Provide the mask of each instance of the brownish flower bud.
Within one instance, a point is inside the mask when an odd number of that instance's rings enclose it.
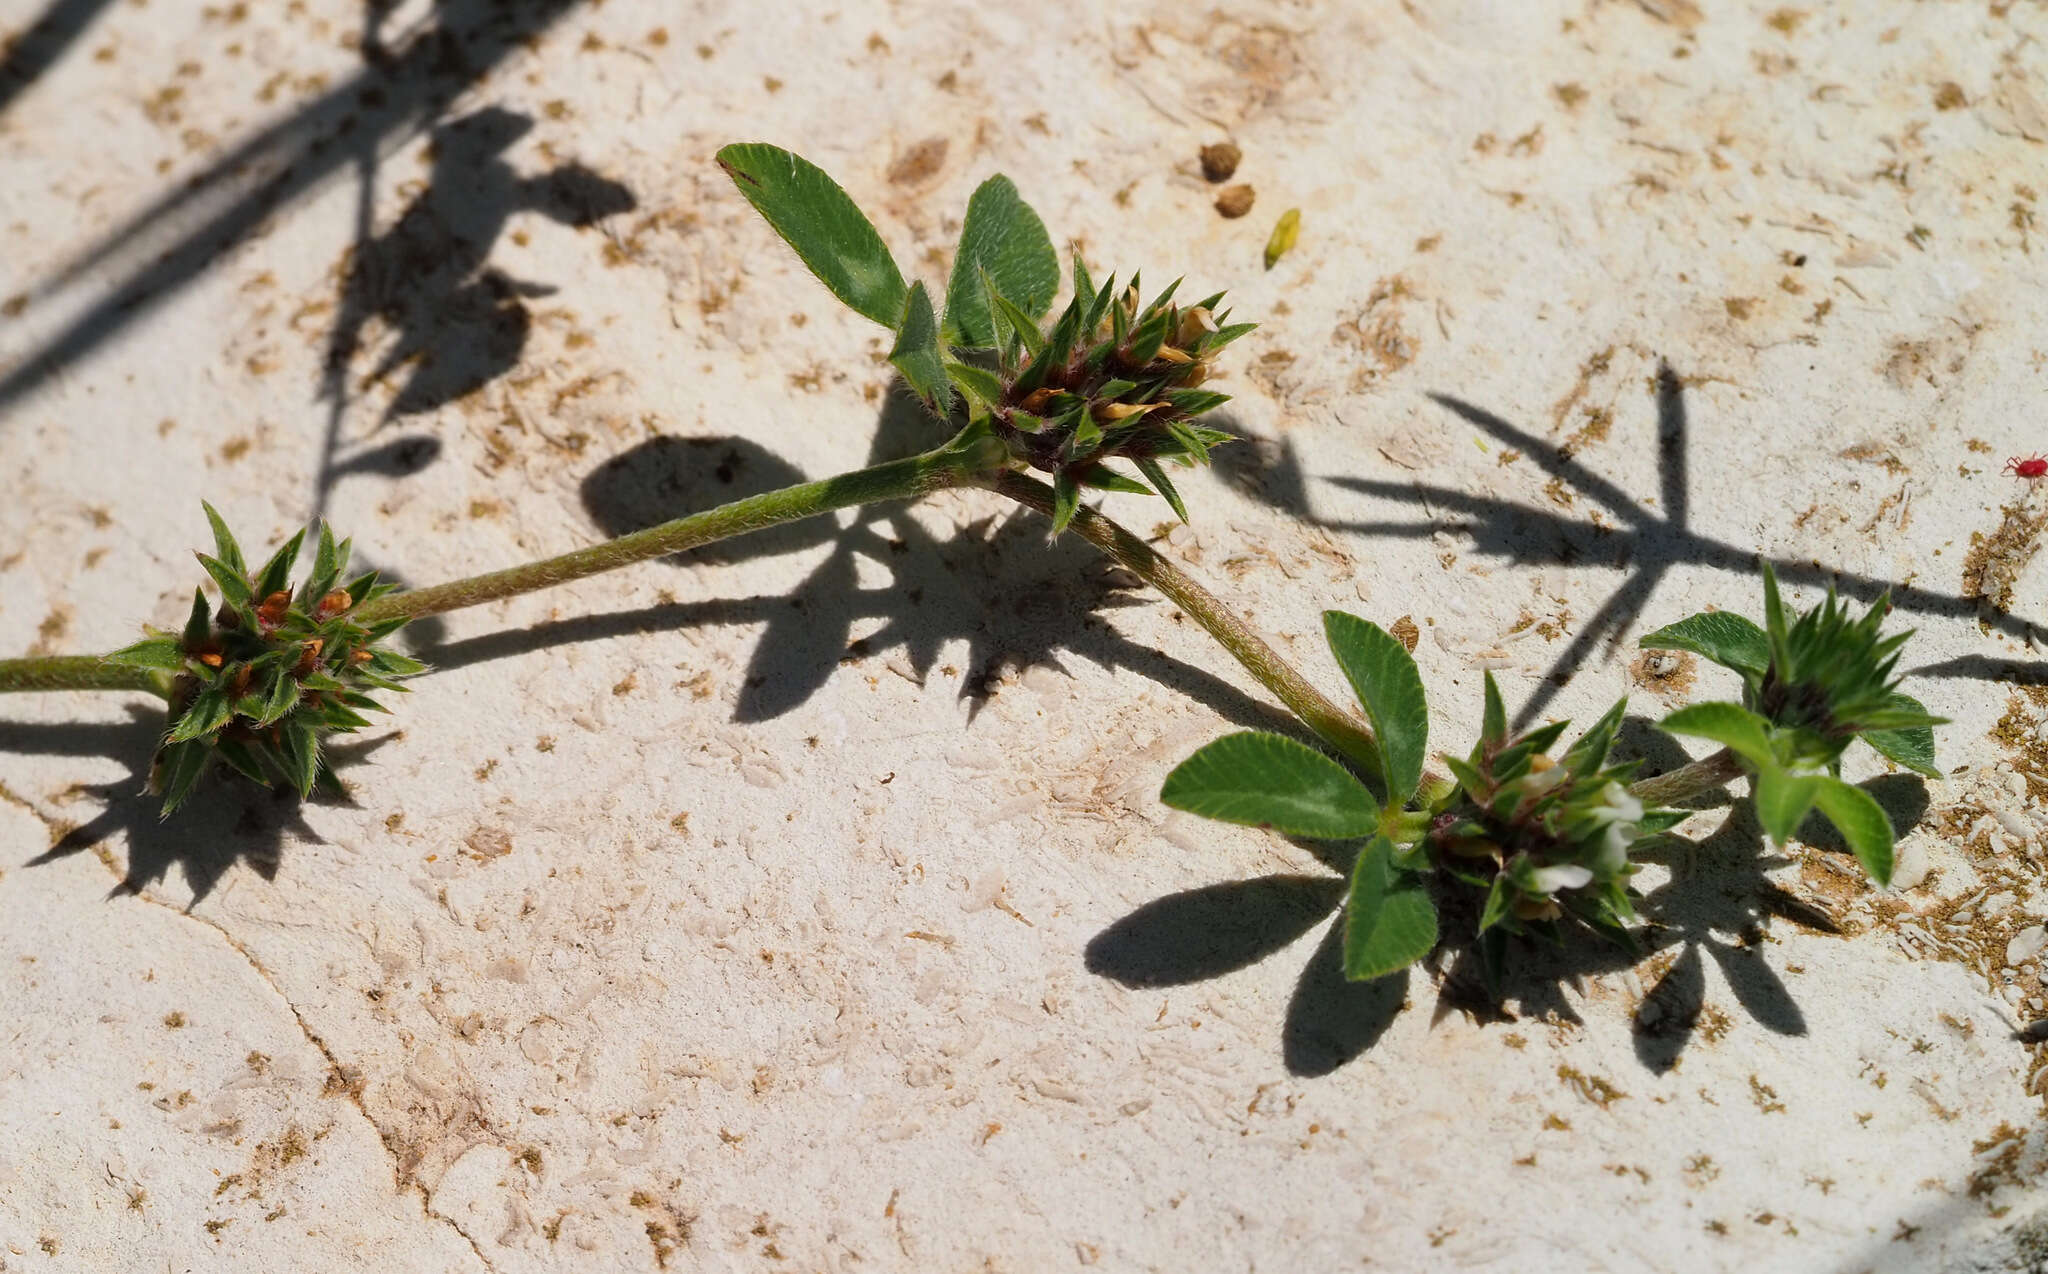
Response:
[[[201,652],[196,656],[202,664],[210,668],[219,669],[223,663],[222,655],[217,651],[210,650]]]
[[[292,596],[288,590],[281,590],[272,593],[263,599],[257,608],[257,616],[260,626],[266,629],[273,629],[282,624],[288,612]]]
[[[342,589],[335,589],[322,597],[316,605],[315,619],[325,620],[347,612],[355,602],[347,591]]]
[[[300,657],[292,670],[295,676],[302,678],[313,672],[317,666],[324,644],[324,639],[316,637],[309,640],[302,645]]]

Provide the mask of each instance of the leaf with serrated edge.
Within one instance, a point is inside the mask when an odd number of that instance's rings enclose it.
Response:
[[[1368,835],[1377,827],[1378,803],[1354,776],[1324,754],[1286,737],[1258,732],[1243,732],[1223,737],[1203,747],[1168,775],[1160,797],[1167,806],[1227,822],[1271,828],[1284,834],[1320,839],[1346,839]]]
[[[1437,914],[1420,877],[1393,866],[1394,845],[1384,836],[1378,836],[1365,848],[1354,865],[1346,909],[1343,954],[1345,977],[1354,982],[1386,977],[1423,959],[1436,944],[1438,929]]]
[[[892,329],[903,314],[907,290],[902,274],[874,226],[841,187],[821,169],[787,150],[763,143],[739,143],[721,148],[717,161],[747,199],[836,297],[860,314]]]
[[[1688,651],[1748,676],[1762,677],[1770,662],[1770,641],[1764,630],[1746,617],[1724,611],[1699,613],[1645,635],[1638,641],[1641,648]]]
[[[1833,778],[1819,778],[1814,793],[1814,803],[1840,833],[1870,877],[1881,886],[1889,886],[1894,864],[1894,836],[1890,820],[1876,800],[1863,789]]]
[[[1365,710],[1378,742],[1390,804],[1399,805],[1417,789],[1427,753],[1428,718],[1423,684],[1415,662],[1402,643],[1372,623],[1343,611],[1329,610],[1323,616],[1327,641],[1338,663]]]

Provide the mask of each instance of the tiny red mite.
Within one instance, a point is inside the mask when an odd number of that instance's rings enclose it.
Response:
[[[2038,454],[2027,457],[2010,457],[2001,471],[2014,477],[2036,482],[2048,474],[2048,458]]]

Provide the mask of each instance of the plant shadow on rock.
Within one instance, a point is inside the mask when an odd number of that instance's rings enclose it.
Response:
[[[1671,878],[1639,900],[1641,949],[1633,950],[1571,932],[1562,946],[1516,939],[1501,984],[1489,990],[1472,946],[1477,917],[1469,897],[1438,892],[1444,938],[1424,967],[1439,981],[1436,1020],[1459,1011],[1482,1023],[1510,1023],[1529,1016],[1580,1023],[1566,988],[1582,993],[1587,977],[1624,971],[1676,950],[1630,1022],[1638,1059],[1655,1074],[1667,1073],[1697,1034],[1716,1039],[1727,1024],[1707,1002],[1703,958],[1714,959],[1741,1008],[1759,1025],[1778,1034],[1805,1034],[1806,1018],[1780,976],[1761,956],[1764,926],[1774,916],[1826,934],[1842,932],[1831,916],[1773,883],[1764,872],[1793,860],[1769,855],[1750,806],[1722,795],[1697,802],[1697,808],[1729,807],[1722,826],[1698,841],[1678,839],[1669,851]],[[1370,982],[1348,982],[1342,971],[1344,880],[1358,844],[1294,841],[1338,874],[1330,877],[1281,874],[1200,887],[1149,902],[1098,933],[1084,951],[1087,970],[1134,989],[1198,984],[1275,955],[1336,913],[1296,981],[1282,1031],[1282,1059],[1290,1073],[1307,1078],[1329,1074],[1374,1046],[1392,1023],[1409,995],[1410,969]],[[1644,760],[1647,773],[1666,772],[1688,759],[1675,741],[1640,716],[1625,718],[1614,755]],[[1901,836],[1919,822],[1929,802],[1918,776],[1888,774],[1861,785],[1879,800]],[[1848,851],[1818,816],[1801,829],[1800,840],[1821,850]]]
[[[1074,535],[1048,540],[1048,523],[1036,513],[1019,512],[977,521],[950,535],[935,534],[899,504],[854,509],[845,525],[823,517],[708,546],[667,559],[678,565],[733,565],[828,546],[824,559],[788,594],[667,603],[626,612],[549,622],[419,651],[435,667],[452,668],[568,643],[711,624],[761,627],[733,712],[736,722],[774,719],[800,707],[840,669],[900,648],[913,675],[923,683],[949,641],[968,643],[960,694],[975,715],[1008,672],[1043,665],[1064,671],[1063,653],[1112,669],[1129,669],[1202,703],[1237,725],[1301,733],[1293,719],[1214,675],[1116,633],[1099,612],[1156,603]],[[804,480],[795,466],[748,439],[654,438],[598,467],[583,483],[582,498],[593,521],[608,535],[627,534],[671,518]],[[892,390],[881,414],[869,464],[913,455],[943,440],[943,428],[913,399]],[[888,583],[864,587],[859,580],[863,561],[890,573]],[[855,639],[856,624],[872,630]]]
[[[77,786],[53,801],[66,805],[81,796],[100,807],[86,823],[64,832],[52,847],[24,865],[37,865],[102,845],[118,835],[127,845],[128,867],[115,892],[137,893],[164,880],[173,865],[180,869],[196,905],[237,864],[248,866],[265,880],[274,879],[289,841],[320,839],[299,815],[300,797],[286,789],[266,789],[217,763],[201,784],[233,792],[233,797],[191,801],[164,819],[161,799],[147,792],[151,759],[167,727],[161,702],[131,703],[126,724],[0,722],[0,755],[104,756],[129,768],[128,778],[110,783]],[[345,783],[348,768],[397,735],[374,733],[328,740],[323,751]],[[432,617],[411,622],[402,632],[410,643],[439,644],[446,629],[442,620]],[[377,565],[359,552],[354,559],[366,570]],[[315,797],[328,803],[350,804],[346,798]]]
[[[226,788],[214,800],[192,802],[166,819],[160,816],[161,800],[145,791],[152,756],[163,731],[162,710],[131,704],[127,723],[31,723],[0,721],[0,753],[108,757],[128,767],[129,775],[111,783],[80,785],[54,802],[61,807],[80,797],[100,807],[88,821],[61,831],[51,846],[22,865],[36,866],[100,847],[118,837],[125,845],[127,862],[123,876],[108,895],[139,894],[165,880],[174,866],[182,874],[195,905],[209,895],[231,869],[243,865],[267,881],[275,878],[288,842],[320,839],[301,817],[301,800],[288,789],[267,790],[220,767],[206,781]],[[327,745],[337,770],[363,758],[395,736],[386,735]]]
[[[1605,511],[1609,525],[1502,498],[1418,481],[1352,477],[1320,479],[1355,493],[1422,507],[1423,520],[1350,521],[1319,516],[1308,495],[1311,481],[1289,441],[1254,438],[1245,446],[1218,450],[1215,466],[1234,489],[1320,528],[1367,538],[1429,539],[1441,532],[1461,538],[1475,554],[1525,566],[1601,567],[1625,573],[1613,592],[1577,630],[1514,718],[1517,729],[1532,723],[1602,644],[1612,654],[1651,605],[1658,586],[1673,567],[1707,567],[1750,578],[1762,559],[1758,553],[1692,529],[1688,464],[1690,428],[1683,380],[1668,364],[1660,364],[1655,383],[1658,501],[1649,505],[1591,470],[1568,449],[1448,394],[1431,394],[1432,400],[1506,449],[1514,449],[1550,479]],[[1894,610],[1970,621],[2026,641],[2033,628],[2026,619],[1992,609],[1980,599],[1818,566],[1811,559],[1769,559],[1782,582],[1811,587],[1835,586],[1845,595],[1870,603],[1886,593]],[[1912,670],[1914,675],[2033,679],[2040,669],[1967,659]]]
[[[386,44],[382,27],[394,6],[384,0],[365,3],[365,64],[278,120],[233,144],[203,170],[177,182],[148,206],[98,237],[90,247],[65,261],[31,291],[40,298],[113,276],[113,281],[41,345],[15,361],[0,379],[0,413],[167,301],[268,226],[273,217],[344,168],[355,166],[366,204],[381,154],[401,139],[431,127],[467,92],[577,7],[576,0],[434,0],[430,17],[407,21],[401,44]],[[74,2],[47,10],[66,28],[82,24],[88,6]],[[368,241],[368,231],[359,218],[358,243]]]
[[[534,321],[525,299],[552,295],[554,286],[511,277],[488,263],[492,250],[515,216],[529,212],[579,229],[638,206],[628,188],[572,162],[535,176],[522,176],[504,156],[534,126],[531,117],[489,106],[436,127],[433,136],[433,161],[426,185],[388,230],[374,236],[360,223],[330,333],[322,389],[331,406],[317,495],[322,505],[336,480],[364,467],[366,456],[338,459],[351,375],[361,388],[411,369],[383,413],[383,423],[437,408],[470,393],[518,366]],[[358,374],[351,366],[374,319],[393,335],[375,366]]]

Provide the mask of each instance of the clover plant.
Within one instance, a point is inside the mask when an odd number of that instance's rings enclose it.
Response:
[[[1160,798],[1175,809],[1309,839],[1361,842],[1352,867],[1343,945],[1345,975],[1363,981],[1395,972],[1427,956],[1439,944],[1438,899],[1463,892],[1477,913],[1476,934],[1488,976],[1498,976],[1509,934],[1555,936],[1569,923],[1626,943],[1635,916],[1630,885],[1636,853],[1690,814],[1662,807],[1746,773],[1760,822],[1773,841],[1784,842],[1815,807],[1834,825],[1873,881],[1890,882],[1894,834],[1885,812],[1867,792],[1838,778],[1840,755],[1858,737],[1899,764],[1933,775],[1932,717],[1891,676],[1907,633],[1880,636],[1884,601],[1854,620],[1833,596],[1788,624],[1773,572],[1765,565],[1765,627],[1726,612],[1701,613],[1642,638],[1644,647],[1695,651],[1744,675],[1744,702],[1706,702],[1679,709],[1659,723],[1668,732],[1722,742],[1726,751],[1674,773],[1630,785],[1637,762],[1610,764],[1610,751],[1627,705],[1624,698],[1556,757],[1567,721],[1513,733],[1491,672],[1485,675],[1481,736],[1466,755],[1440,754],[1448,779],[1425,774],[1429,716],[1419,670],[1404,645],[1369,621],[1335,610],[1324,615],[1328,646],[1374,728],[1380,764],[1361,773],[1302,743],[1269,733],[1243,731],[1206,744],[1167,776]]]
[[[1137,277],[1097,281],[1076,253],[1069,300],[1048,323],[1063,272],[1044,225],[1006,177],[990,177],[970,197],[941,308],[923,281],[907,281],[873,225],[829,175],[789,151],[754,143],[724,147],[717,159],[745,197],[837,299],[891,332],[890,362],[932,415],[934,447],[918,455],[746,498],[565,554],[423,589],[399,590],[370,574],[345,579],[351,545],[321,525],[311,573],[291,584],[303,530],[254,569],[210,505],[215,552],[199,558],[218,600],[199,590],[182,631],[156,631],[110,655],[0,659],[0,691],[103,689],[153,692],[169,705],[152,779],[166,816],[193,796],[214,760],[258,783],[283,782],[302,796],[337,781],[321,757],[325,737],[365,727],[376,695],[428,670],[383,643],[411,619],[533,591],[833,510],[963,488],[990,490],[1048,516],[1052,533],[1073,532],[1152,585],[1197,622],[1332,751],[1266,732],[1234,733],[1199,750],[1168,777],[1161,797],[1172,807],[1307,838],[1354,842],[1343,961],[1351,979],[1377,978],[1416,962],[1439,943],[1438,902],[1464,895],[1491,971],[1514,934],[1557,934],[1571,924],[1623,939],[1635,917],[1630,881],[1638,851],[1685,815],[1665,807],[1746,774],[1765,831],[1781,842],[1817,807],[1881,884],[1890,874],[1892,830],[1874,800],[1837,777],[1842,750],[1860,737],[1891,760],[1933,774],[1932,717],[1898,689],[1893,672],[1904,635],[1880,637],[1883,603],[1856,620],[1833,598],[1789,623],[1767,567],[1763,627],[1718,611],[1695,616],[1645,637],[1644,645],[1694,651],[1742,674],[1743,701],[1694,705],[1668,716],[1664,729],[1725,744],[1721,754],[1633,784],[1634,763],[1610,763],[1621,703],[1555,756],[1565,723],[1511,732],[1497,686],[1487,676],[1481,736],[1467,752],[1440,756],[1445,776],[1427,772],[1429,715],[1419,671],[1402,643],[1368,621],[1333,610],[1324,617],[1330,647],[1364,718],[1326,697],[1227,606],[1132,533],[1080,502],[1085,488],[1158,494],[1184,520],[1189,512],[1165,465],[1198,466],[1232,436],[1199,421],[1227,399],[1207,386],[1219,355],[1253,325],[1230,322],[1221,293],[1181,306],[1173,284],[1146,302]]]

